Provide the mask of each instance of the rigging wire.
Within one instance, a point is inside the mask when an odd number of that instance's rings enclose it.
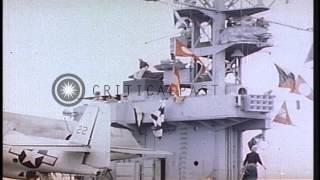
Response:
[[[303,31],[313,32],[313,28],[303,28],[299,27],[286,24],[270,20],[266,20],[267,22],[283,26],[298,30]]]
[[[176,35],[181,34],[180,32],[172,34],[171,34],[159,37],[160,38],[153,39],[145,42],[144,44],[148,44],[155,41],[161,40],[167,38],[172,37]]]

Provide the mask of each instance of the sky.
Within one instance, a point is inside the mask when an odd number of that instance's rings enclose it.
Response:
[[[169,59],[169,39],[165,38],[145,45],[145,42],[178,32],[173,25],[172,7],[164,3],[146,2],[142,0],[124,0],[120,1],[104,0],[79,1],[45,0],[4,0],[3,35],[3,86],[3,111],[57,118],[61,118],[63,109],[53,98],[51,94],[51,87],[55,78],[64,73],[75,73],[85,82],[86,90],[86,96],[92,96],[92,87],[96,84],[102,86],[106,84],[111,85],[112,91],[116,84],[120,84],[138,69],[138,59],[143,58],[152,65],[158,64],[160,60]],[[289,126],[273,123],[272,129],[267,131],[267,143],[259,152],[269,168],[265,173],[262,169],[261,177],[278,176],[306,176],[311,177],[312,165],[313,102],[302,96],[290,93],[287,89],[277,87],[278,83],[278,76],[274,63],[302,76],[312,88],[313,84],[313,71],[308,64],[303,64],[306,58],[313,40],[312,32],[300,31],[271,23],[270,31],[273,35],[274,46],[246,57],[243,61],[243,85],[248,87],[249,93],[262,93],[271,89],[276,96],[275,109],[270,115],[270,119],[274,116],[284,101],[286,101],[291,118],[296,126]],[[288,5],[284,0],[278,0],[272,5],[271,10],[254,15],[258,17],[264,16],[266,19],[304,28],[313,27],[313,1],[290,0]],[[247,152],[246,141],[260,131],[244,132],[244,152]],[[301,110],[296,110],[296,100],[300,100]]]

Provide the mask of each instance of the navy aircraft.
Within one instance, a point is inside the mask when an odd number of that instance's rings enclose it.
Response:
[[[102,106],[90,105],[85,110],[81,118],[75,127],[72,134],[65,139],[61,138],[55,138],[60,135],[54,133],[48,126],[45,131],[49,132],[53,137],[45,136],[41,137],[30,134],[26,134],[13,130],[7,130],[4,135],[3,140],[3,176],[18,179],[34,179],[38,177],[45,179],[52,173],[63,173],[98,177],[110,171],[110,161],[115,160],[132,158],[143,155],[162,156],[169,155],[169,152],[161,151],[150,149],[142,148],[136,141],[129,130],[124,128],[115,128],[111,127],[111,123],[106,108]],[[16,127],[21,126],[21,122],[13,122],[20,118],[30,119],[30,116],[10,113],[4,113],[4,120],[13,123]],[[61,130],[56,132],[61,134]]]

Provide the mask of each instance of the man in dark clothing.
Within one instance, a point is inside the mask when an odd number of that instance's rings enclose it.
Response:
[[[247,154],[245,159],[243,163],[244,169],[245,167],[245,172],[242,180],[256,180],[258,176],[257,169],[257,163],[258,163],[264,167],[265,170],[266,168],[261,161],[260,157],[258,153],[256,153],[256,146],[254,146],[251,148],[251,152]]]

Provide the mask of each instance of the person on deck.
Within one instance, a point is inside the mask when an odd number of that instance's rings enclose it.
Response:
[[[261,161],[259,154],[256,152],[257,148],[258,147],[254,146],[251,148],[251,152],[247,154],[245,159],[243,163],[244,168],[245,172],[243,176],[242,180],[257,180],[258,175],[257,170],[257,163],[258,163],[264,167],[265,170],[266,168]]]

